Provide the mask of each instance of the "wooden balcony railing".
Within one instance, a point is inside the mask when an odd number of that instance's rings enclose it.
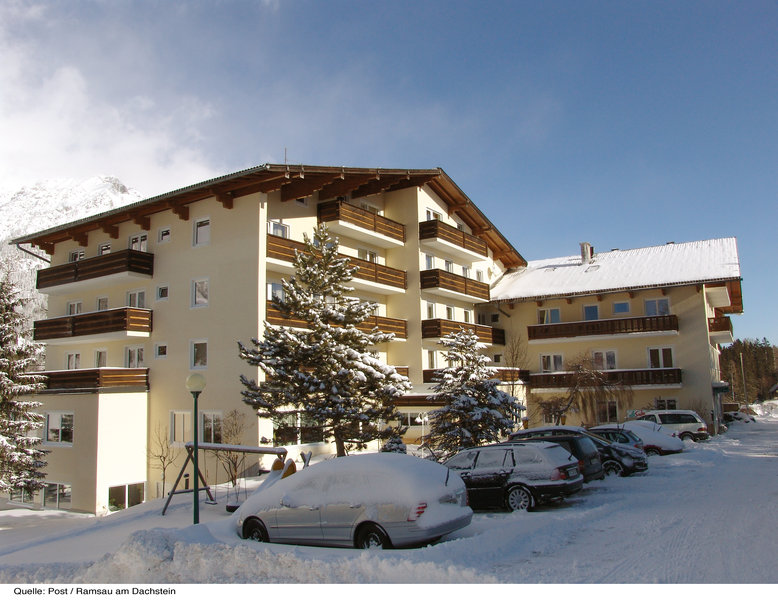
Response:
[[[39,270],[37,274],[37,288],[42,289],[101,277],[121,273],[129,273],[152,276],[153,270],[154,254],[127,249],[91,258],[63,264]]]
[[[421,289],[440,288],[482,300],[489,300],[490,296],[489,286],[485,283],[474,280],[440,269],[433,269],[420,272],[420,281]]]
[[[546,324],[528,326],[528,340],[533,340],[584,336],[611,335],[671,331],[678,331],[678,320],[676,315],[665,315],[661,316],[639,317]]]
[[[407,321],[405,320],[381,316],[372,316],[356,327],[360,330],[369,333],[375,328],[385,333],[394,333],[396,338],[407,339]],[[270,324],[290,327],[307,328],[307,323],[303,320],[284,316],[281,312],[273,306],[271,301],[267,301],[266,310],[266,319]]]
[[[340,200],[336,200],[319,204],[317,208],[319,222],[342,221],[405,243],[405,228],[403,224]]]
[[[407,366],[395,366],[395,371],[400,375],[402,375],[406,377],[409,377],[409,367]]]
[[[36,321],[34,325],[34,339],[37,341],[120,332],[131,332],[150,333],[152,329],[152,311],[147,309],[127,307],[117,309],[87,313]]]
[[[129,388],[149,390],[148,368],[97,368],[93,369],[84,369],[42,372],[38,374],[47,376],[46,387],[42,393],[63,391],[91,393],[102,391],[116,391]]]
[[[717,317],[713,317],[708,319],[709,332],[713,333],[717,333],[719,332],[732,334],[733,331],[732,324],[730,317],[726,316],[721,316]]]
[[[529,372],[527,371],[513,368],[498,367],[492,378],[504,382],[516,381],[520,379],[526,383],[529,379]],[[435,383],[435,373],[441,369],[424,369],[422,373],[423,377],[423,383]]]
[[[464,249],[475,253],[485,257],[488,256],[488,248],[487,243],[483,240],[438,220],[434,219],[425,221],[419,223],[419,236],[420,240],[433,239],[439,239],[447,242]]]
[[[674,385],[682,383],[681,369],[675,368],[660,369],[614,370],[603,371],[607,381],[632,386],[663,385]],[[530,374],[529,381],[532,388],[569,388],[573,382],[573,374],[568,372],[559,372],[557,373],[536,373]]]
[[[451,333],[458,332],[462,329],[474,331],[481,343],[505,345],[505,330],[488,326],[443,319],[431,319],[422,321],[422,338],[438,338],[443,337]]]
[[[380,284],[402,289],[407,289],[407,275],[405,271],[392,268],[353,257],[342,255],[341,256],[350,260],[351,264],[358,267],[355,278],[361,279]],[[267,244],[267,257],[290,262],[294,261],[295,251],[305,252],[305,247],[303,243],[269,234]]]

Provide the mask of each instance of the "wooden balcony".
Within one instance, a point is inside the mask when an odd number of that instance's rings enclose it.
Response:
[[[112,279],[135,278],[149,278],[153,276],[154,254],[127,249],[91,258],[63,264],[39,270],[37,274],[37,288],[46,293],[69,293],[78,287],[90,287],[73,285],[89,281],[97,285],[104,285],[103,279],[112,275]]]
[[[529,379],[529,372],[527,371],[513,368],[502,367],[498,367],[492,379],[496,379],[502,382],[506,382],[522,380],[526,383]],[[423,377],[423,383],[436,383],[434,378],[436,372],[441,369],[424,369],[422,373]]]
[[[143,391],[149,391],[149,368],[97,368],[93,369],[84,369],[57,371],[51,371],[38,373],[47,377],[46,388],[40,393],[82,393],[115,392],[132,390]]]
[[[419,238],[421,243],[440,250],[445,253],[468,261],[481,260],[488,256],[488,247],[485,241],[438,220],[434,219],[419,223]]]
[[[136,337],[148,337],[152,330],[152,311],[147,309],[126,307],[118,309],[87,313],[36,321],[34,325],[34,340],[55,343],[82,342],[88,338],[104,340],[122,339]]]
[[[372,316],[357,326],[358,329],[367,333],[371,332],[374,327],[385,333],[394,333],[396,338],[407,339],[407,321],[405,320],[379,316]],[[273,306],[271,301],[267,301],[266,312],[266,319],[270,324],[290,327],[307,328],[307,323],[302,320],[284,316],[281,312]]]
[[[430,319],[422,321],[422,338],[440,338],[452,333],[458,332],[462,329],[474,331],[480,342],[487,344],[492,344],[505,345],[505,332],[503,329],[493,328],[488,326],[443,319]]]
[[[403,224],[340,200],[319,203],[317,210],[319,223],[325,222],[331,231],[370,243],[384,248],[402,246],[405,242],[406,235],[405,228]]]
[[[675,368],[659,369],[615,370],[602,371],[606,376],[607,381],[632,386],[678,386],[682,383],[681,369]],[[553,388],[568,389],[573,383],[573,374],[568,372],[557,372],[555,373],[530,373],[529,382],[532,388]]]
[[[716,316],[708,319],[708,324],[710,339],[715,344],[724,344],[731,343],[734,341],[732,324],[729,316]]]
[[[359,267],[351,283],[354,287],[385,294],[403,292],[407,289],[407,275],[405,271],[374,263],[353,257],[340,254],[343,258],[348,258],[352,265]],[[291,264],[294,260],[295,250],[305,253],[305,247],[303,243],[269,234],[267,240],[267,254],[268,258],[290,263],[289,267],[291,272]]]
[[[428,290],[442,296],[473,301],[488,301],[490,297],[489,286],[485,283],[474,280],[440,269],[433,269],[420,272],[420,285],[422,290]]]
[[[638,317],[585,321],[535,325],[528,326],[528,341],[559,338],[568,338],[584,336],[604,336],[678,332],[678,320],[676,315],[664,315],[662,316]]]
[[[397,374],[402,375],[406,377],[409,377],[409,367],[407,366],[394,366],[395,370]]]

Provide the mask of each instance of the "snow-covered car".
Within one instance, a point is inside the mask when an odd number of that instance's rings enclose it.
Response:
[[[500,508],[512,511],[530,509],[541,503],[566,497],[581,490],[584,478],[579,471],[577,459],[561,446],[552,442],[529,443],[504,443],[464,449],[443,464],[460,476],[467,487],[468,500],[470,507],[478,509]]]
[[[710,437],[707,429],[707,425],[695,411],[689,410],[655,410],[641,411],[635,416],[639,420],[644,420],[663,425],[668,430],[673,431],[675,435],[683,440],[694,441],[696,442],[706,440]]]
[[[684,449],[684,445],[683,441],[669,433],[661,425],[648,421],[637,420],[635,421],[628,421],[620,425],[626,430],[631,431],[643,441],[644,450],[647,455],[663,455],[682,452]]]
[[[617,443],[629,445],[644,451],[644,444],[640,437],[633,432],[625,428],[621,425],[601,425],[588,428],[591,431],[613,443]]]
[[[365,548],[385,548],[414,546],[432,542],[444,535],[468,525],[472,518],[472,510],[468,507],[465,485],[458,475],[440,464],[403,454],[386,452],[335,458],[305,468],[287,477],[274,479],[270,485],[262,485],[244,501],[235,514],[235,526],[241,538],[269,542]]]

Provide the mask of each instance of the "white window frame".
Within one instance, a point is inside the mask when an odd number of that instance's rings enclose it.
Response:
[[[631,311],[631,306],[629,300],[625,301],[614,301],[612,306],[612,310],[614,315],[620,315],[629,314]],[[618,311],[616,307],[620,305],[626,305],[626,310]]]
[[[435,269],[435,256],[428,253],[424,255],[425,259],[425,270],[430,270]]]
[[[464,309],[463,312],[463,322],[468,323],[472,323],[472,311],[468,309]]]
[[[148,252],[148,232],[143,231],[129,236],[128,241],[128,249],[143,252]]]
[[[191,280],[191,285],[190,308],[199,309],[208,307],[209,303],[210,291],[209,278],[200,278]],[[199,285],[202,292],[202,284],[205,284],[205,295],[204,302],[198,302],[198,287]]]
[[[671,315],[671,309],[670,302],[669,298],[665,297],[660,297],[658,298],[648,298],[644,300],[644,311],[646,316],[664,316],[666,313],[660,313],[659,308],[660,303],[667,303],[667,315]],[[649,303],[653,303],[655,307],[653,314],[649,312]]]
[[[160,342],[155,344],[154,353],[154,358],[163,360],[168,358],[169,354],[168,353],[168,348],[169,344],[165,342]],[[160,353],[162,349],[164,349],[164,353]]]
[[[560,372],[564,369],[564,362],[562,354],[549,353],[547,354],[540,354],[540,359],[539,361],[541,373]],[[549,369],[544,368],[544,358],[548,358]]]
[[[100,296],[96,298],[96,311],[101,312],[109,309],[109,298],[106,296]],[[104,307],[101,307],[101,302],[105,301],[104,302]]]
[[[582,306],[582,320],[587,321],[595,321],[600,319],[599,308],[599,304],[586,304]],[[586,317],[587,309],[592,309],[592,308],[596,310],[596,317],[592,319]]]
[[[222,411],[207,410],[209,411],[200,411],[199,418],[199,426],[200,440],[205,443],[223,443],[223,415]],[[218,423],[219,441],[214,441],[213,434],[209,440],[206,435],[206,423],[209,419],[212,424],[211,430],[212,434],[215,428],[213,426],[214,418],[218,418]]]
[[[170,423],[169,427],[170,437],[170,442],[175,445],[183,445],[192,439],[192,410],[170,410]],[[180,424],[180,434],[178,427]]]
[[[78,248],[80,249],[70,251],[68,255],[68,262],[76,262],[85,258],[85,248]]]
[[[285,290],[283,288],[283,284],[280,282],[267,282],[267,300],[272,301],[274,297],[277,297],[280,301],[284,301],[286,296]]]
[[[647,360],[648,368],[653,369],[657,369],[674,368],[675,364],[675,351],[673,346],[652,346],[647,348]],[[660,365],[656,367],[652,366],[652,362],[651,355],[652,351],[656,351],[658,356]],[[668,349],[670,353],[670,360],[671,364],[669,366],[665,364],[665,353]]]
[[[267,223],[268,233],[269,234],[286,239],[289,239],[290,235],[290,226],[284,223],[279,219],[269,219]]]
[[[480,269],[476,269],[475,273],[476,277],[476,281],[483,282],[484,282],[484,271]]]
[[[442,213],[436,210],[429,208],[427,208],[425,213],[426,217],[425,221],[436,220],[440,221],[442,218]]]
[[[437,352],[434,350],[427,350],[427,363],[429,369],[436,369],[438,361],[437,358]]]
[[[427,319],[432,319],[436,318],[436,303],[427,301],[429,302],[426,303],[427,309]]]
[[[80,352],[66,352],[65,357],[65,370],[75,370],[80,369]]]
[[[538,324],[550,324],[561,323],[561,309],[557,307],[549,307],[547,308],[540,308],[537,310],[538,318]],[[556,314],[557,318],[554,321],[553,315]]]
[[[102,368],[107,366],[107,360],[108,352],[106,348],[99,348],[94,350],[94,360],[95,368]],[[102,357],[104,360],[102,365],[100,358]]]
[[[77,315],[83,313],[83,302],[79,300],[80,301],[76,301],[68,302],[67,307],[67,313],[66,311],[67,316]]]
[[[110,242],[106,242],[98,245],[97,254],[97,256],[101,256],[106,255],[111,253],[111,244]]]
[[[618,369],[617,368],[617,354],[616,350],[611,349],[605,350],[597,349],[592,351],[592,362],[594,367],[599,368],[596,366],[597,360],[595,356],[597,354],[602,354],[602,368],[597,369],[603,371]],[[608,368],[608,355],[611,355],[613,360],[613,366]]]
[[[468,279],[472,278],[471,277],[471,269],[468,265],[463,265],[462,268],[462,276]]]
[[[454,271],[455,263],[451,260],[445,259],[444,262],[444,269],[445,271],[450,273],[454,273]]]
[[[144,345],[132,345],[130,346],[125,346],[124,353],[125,368],[145,368],[145,349]]]
[[[446,319],[452,321],[456,320],[455,317],[456,313],[455,311],[455,307],[450,305],[446,305],[445,307],[446,313]]]
[[[192,247],[198,247],[206,246],[210,245],[211,221],[210,217],[201,217],[193,221],[192,242]],[[205,224],[204,228],[200,227]]]
[[[170,296],[170,286],[166,284],[160,285],[156,287],[155,297],[155,301],[160,302],[165,302],[169,300]],[[162,290],[164,290],[166,295],[162,296]]]
[[[208,343],[207,339],[196,339],[194,340],[190,340],[189,349],[190,347],[189,366],[191,370],[203,370],[208,368]],[[204,364],[195,364],[196,353],[196,347],[199,345],[205,345],[205,360]]]
[[[146,308],[146,293],[145,289],[135,289],[127,292],[126,301],[126,306],[129,307],[142,308]]]
[[[74,411],[70,410],[54,410],[45,412],[45,419],[43,437],[43,443],[56,446],[72,446],[75,438],[75,420]],[[62,441],[62,416],[70,415],[70,441]],[[55,431],[58,431],[58,439],[52,439],[49,437],[51,428],[50,423],[52,417],[57,417],[60,427]]]
[[[172,237],[172,228],[169,226],[163,226],[158,229],[157,238],[157,244],[165,244],[170,242]]]

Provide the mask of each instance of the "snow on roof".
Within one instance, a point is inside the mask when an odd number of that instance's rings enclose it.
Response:
[[[614,250],[594,254],[588,262],[584,262],[581,255],[530,261],[527,267],[507,274],[491,289],[491,300],[502,301],[597,293],[625,289],[633,289],[724,281],[741,278],[740,268],[735,237],[679,243],[627,250]]]

